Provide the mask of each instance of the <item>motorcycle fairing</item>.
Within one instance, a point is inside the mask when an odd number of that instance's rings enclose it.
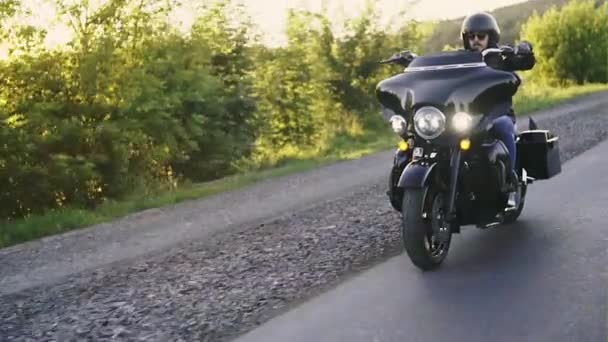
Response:
[[[479,115],[488,112],[495,103],[510,101],[520,85],[521,81],[516,74],[491,68],[484,63],[480,52],[462,51],[446,52],[416,58],[404,72],[387,79],[379,83],[375,93],[382,104],[396,113],[403,115],[410,113],[423,106],[430,105],[438,108],[443,111],[466,111],[473,115]]]

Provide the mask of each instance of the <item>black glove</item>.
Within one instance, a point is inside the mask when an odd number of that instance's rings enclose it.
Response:
[[[381,64],[394,63],[398,64],[404,67],[406,67],[417,57],[416,54],[406,50],[396,53],[388,59],[380,62]]]
[[[417,57],[417,55],[407,50],[404,50],[394,55],[399,59],[399,60],[398,64],[404,67],[408,67],[411,62]]]
[[[406,60],[411,61],[417,57],[417,55],[411,52],[406,50],[407,51],[403,51],[399,52],[399,55]]]
[[[533,53],[533,48],[532,44],[526,41],[521,41],[517,46],[515,50],[515,53],[521,55],[528,55]]]

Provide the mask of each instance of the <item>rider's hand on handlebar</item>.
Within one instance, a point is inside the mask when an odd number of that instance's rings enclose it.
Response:
[[[515,49],[515,53],[524,55],[527,54],[531,54],[533,50],[532,44],[527,41],[523,41],[519,43]]]
[[[510,46],[502,46],[501,49],[501,54],[504,56],[508,57],[514,54],[515,54],[515,50]]]
[[[414,59],[416,56],[417,55],[407,50],[399,52],[400,57],[410,61]]]
[[[395,62],[403,66],[406,66],[417,57],[416,54],[413,53],[407,50],[406,50],[399,52],[390,57],[389,59],[381,61],[382,64],[393,63]]]

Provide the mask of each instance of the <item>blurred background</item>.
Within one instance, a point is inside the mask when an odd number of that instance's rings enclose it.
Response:
[[[390,147],[396,140],[382,119],[373,93],[377,82],[400,71],[398,67],[378,66],[378,61],[404,49],[420,54],[460,48],[459,27],[465,15],[480,10],[492,11],[502,29],[501,44],[513,44],[524,39],[533,43],[538,63],[532,71],[521,74],[526,81],[515,99],[518,114],[538,109],[568,98],[608,88],[608,3],[596,0],[409,1],[294,1],[79,0],[7,0],[0,2],[1,39],[0,58],[0,223],[0,246],[101,221],[135,211],[234,188],[265,177],[306,169],[333,160],[353,158]]]

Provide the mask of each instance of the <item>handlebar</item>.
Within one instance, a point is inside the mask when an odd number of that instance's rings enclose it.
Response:
[[[397,53],[390,57],[390,58],[383,60],[378,63],[383,64],[385,64],[396,63],[405,67],[410,64],[412,60],[417,57],[417,55],[408,51],[403,51],[398,53]]]
[[[481,52],[483,57],[485,58],[488,54],[495,53],[506,56],[514,55],[516,53],[514,49],[509,46],[505,46],[501,48],[488,48],[484,50]]]
[[[483,59],[489,54],[498,54],[502,56],[509,57],[520,54],[520,52],[525,55],[526,54],[532,53],[532,46],[528,42],[524,42],[525,44],[516,47],[506,46],[502,46],[499,48],[487,48],[481,52]],[[416,54],[409,51],[402,51],[395,54],[389,58],[378,62],[381,64],[386,64],[395,63],[405,67],[407,67],[417,56]]]

